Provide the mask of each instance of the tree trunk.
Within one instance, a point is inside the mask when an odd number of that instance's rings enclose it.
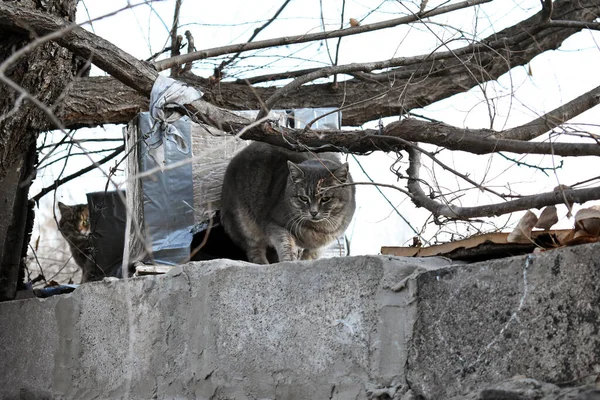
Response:
[[[51,110],[55,110],[75,74],[75,60],[72,53],[52,42],[40,45],[19,58],[6,69],[6,78],[12,82],[11,87],[5,82],[0,82],[0,124],[0,199],[2,203],[0,214],[0,282],[0,301],[14,298],[18,283],[19,269],[24,267],[22,256],[26,253],[29,231],[33,217],[33,209],[28,204],[28,195],[29,187],[34,176],[34,165],[36,156],[35,143],[38,132],[51,126],[46,113],[31,102],[28,97],[34,97]],[[53,14],[72,22],[75,18],[77,0],[51,0],[46,2],[20,1],[20,7],[28,7]],[[16,33],[0,26],[0,64],[16,51],[31,42],[32,38],[21,33]],[[15,89],[14,84],[19,85],[19,89]]]

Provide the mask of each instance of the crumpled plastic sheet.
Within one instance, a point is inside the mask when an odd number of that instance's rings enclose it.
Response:
[[[180,119],[183,116],[177,111],[182,105],[191,103],[201,98],[203,93],[176,80],[159,75],[152,88],[150,99],[150,115],[158,125],[153,136],[149,141],[151,146],[160,146],[164,138],[175,143],[179,151],[185,154],[189,153],[191,149],[191,143],[184,138],[173,123]]]

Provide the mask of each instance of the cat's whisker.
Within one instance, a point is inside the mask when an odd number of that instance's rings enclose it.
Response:
[[[300,231],[301,226],[304,220],[303,221],[303,216],[301,213],[300,215],[296,215],[291,221],[289,229],[293,236],[302,239],[302,235]]]
[[[302,215],[301,215],[298,220],[298,222],[296,225],[296,232],[293,234],[300,239],[302,239],[302,235],[303,237],[301,230],[302,225],[306,220],[306,218]]]
[[[327,219],[330,226],[332,230],[337,230],[338,228],[338,221],[334,219],[329,216],[328,215]]]
[[[293,236],[297,236],[296,233],[296,225],[297,227],[299,217],[297,216],[296,215],[289,223],[289,230],[292,234]]]

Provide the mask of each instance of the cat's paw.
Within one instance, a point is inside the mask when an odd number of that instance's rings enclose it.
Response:
[[[304,249],[301,256],[301,260],[315,260],[319,258],[321,254],[321,253],[320,249]]]

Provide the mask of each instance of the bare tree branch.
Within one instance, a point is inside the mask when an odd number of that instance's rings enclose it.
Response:
[[[527,141],[537,137],[553,129],[570,120],[576,116],[600,104],[600,86],[599,86],[565,104],[526,124],[510,129],[498,133],[496,137],[501,138]]]
[[[43,164],[39,163],[39,165],[35,167],[39,171],[63,160],[68,159],[75,156],[87,156],[91,154],[95,154],[104,153],[110,151],[116,151],[119,147],[113,148],[107,148],[99,150],[86,150],[82,152],[74,153],[70,153],[66,155],[58,157],[48,162]]]
[[[541,17],[542,21],[546,22],[550,20],[552,15],[553,7],[553,0],[539,0],[542,4],[542,12]]]
[[[177,34],[179,23],[180,10],[181,6],[182,0],[176,0],[173,19],[173,22],[170,34],[171,38],[171,57],[175,57],[180,55],[180,49],[182,41],[182,36],[178,35]],[[176,65],[171,68],[171,76],[175,77],[179,75],[180,70],[180,66]]]
[[[563,204],[566,200],[570,203],[583,203],[587,201],[600,199],[600,187],[581,189],[547,192],[524,197],[506,202],[470,207],[462,207],[441,203],[433,199],[424,192],[419,183],[420,179],[419,172],[421,165],[419,151],[413,148],[408,148],[410,163],[407,173],[409,178],[407,186],[412,200],[417,207],[423,207],[437,216],[444,216],[453,219],[465,220],[475,218],[498,216],[518,211],[539,208],[550,205]]]
[[[285,0],[284,2],[272,17],[266,22],[261,26],[255,29],[253,33],[246,43],[252,42],[257,35],[263,30],[271,24],[281,13],[289,3],[292,0]],[[215,77],[221,76],[223,70],[226,66],[230,64],[243,52],[240,50],[232,56],[222,62],[215,70],[219,72],[215,74]]]
[[[548,27],[562,28],[581,29],[600,30],[600,23],[596,22],[583,22],[579,21],[559,20],[546,22],[543,26]]]
[[[38,36],[51,35],[50,38],[60,45],[85,58],[91,58],[94,64],[120,81],[141,93],[149,96],[154,81],[159,74],[150,64],[136,59],[109,42],[85,30],[76,24],[72,24],[56,16],[24,7],[17,6],[6,2],[0,2],[0,25],[28,33],[34,31]]]
[[[100,160],[66,177],[57,180],[51,185],[42,189],[39,193],[31,198],[37,203],[44,195],[54,190],[63,184],[72,180],[92,170],[97,168],[101,165],[104,164],[117,156],[124,151],[125,146],[121,145],[108,155]]]
[[[440,122],[430,122],[413,119],[407,119],[402,121],[389,124],[384,130],[385,135],[401,137],[406,140],[434,144],[452,150],[459,150],[476,154],[486,154],[496,152],[510,152],[520,154],[552,154],[560,156],[600,156],[600,148],[599,144],[530,142],[510,139],[498,139],[496,131],[485,129],[466,129],[454,127]]]
[[[305,74],[314,72],[320,69],[320,67],[311,68],[292,71],[287,71],[279,73],[273,73],[245,78],[238,79],[233,83],[240,84],[245,84],[249,83],[252,84],[286,79],[295,78],[305,75]]]
[[[342,39],[344,38],[340,37],[339,37],[337,41],[334,61],[331,63],[334,65],[338,65],[339,61],[339,53]],[[346,1],[342,0],[341,16],[340,17],[341,20],[340,25],[340,29],[343,29],[345,16],[345,11]],[[338,75],[334,73],[333,77],[333,81],[332,84],[334,88],[337,88],[337,79]],[[357,23],[353,24],[351,23],[351,27],[357,26],[359,25],[358,21],[354,20]]]
[[[136,60],[113,45],[78,27],[73,27],[59,18],[9,5],[3,1],[0,5],[0,23],[11,22],[16,28],[20,27],[19,21],[28,21],[27,28],[43,33],[55,32],[61,29],[68,29],[65,35],[56,39],[59,43],[72,50],[88,56],[93,53],[94,62],[143,94],[147,96],[158,73],[144,62]],[[435,144],[456,150],[462,150],[479,154],[496,151],[505,151],[519,153],[553,154],[567,156],[599,154],[598,146],[584,144],[550,143],[530,143],[485,137],[495,133],[491,131],[465,130],[452,127],[446,125],[413,120],[407,120],[400,123],[392,124],[386,128],[386,135],[401,137],[406,140],[431,143],[435,137]],[[331,140],[334,134],[314,134],[301,143],[311,147],[343,148],[350,151],[365,152],[383,148],[399,148],[398,144],[384,136],[378,138],[358,132],[353,135],[339,134],[339,142],[327,143],[320,137],[326,137]],[[199,99],[187,108],[203,121],[227,131],[238,131],[248,124],[247,120]],[[256,128],[249,131],[244,137],[267,141],[287,145],[278,131],[263,124],[263,131]],[[303,135],[291,131],[286,133],[287,137],[299,140]],[[272,97],[266,105],[270,106],[277,101]],[[298,81],[307,81],[313,77],[309,76]],[[350,66],[330,67],[331,68],[352,68]],[[332,72],[326,68],[321,74]],[[350,144],[348,138],[356,142]]]
[[[542,134],[598,104],[600,91],[599,87],[556,109],[539,118],[524,125],[503,131],[461,129],[436,123],[427,123],[417,120],[406,120],[399,126],[387,126],[386,135],[397,136],[412,141],[436,144],[451,149],[467,151],[481,154],[490,151],[508,151],[522,153],[529,153],[535,145],[516,142],[529,140]],[[98,104],[87,101],[95,96],[107,107],[112,104],[112,92],[123,98],[133,95],[137,96],[147,104],[147,100],[121,84],[116,84],[112,78],[103,77],[89,81],[97,83],[92,86],[86,85],[75,91],[77,95],[73,103],[78,109],[71,108],[71,114],[91,115]],[[373,151],[379,148],[392,150],[393,144],[380,138],[366,139],[365,136],[374,136],[377,132],[366,131],[350,133],[346,131],[337,139],[334,133],[323,133],[322,137],[331,139],[333,146],[365,152]],[[123,121],[123,116],[136,113],[144,109],[125,102],[109,114],[105,114],[108,122],[118,123]],[[325,145],[325,140],[316,141],[317,135],[306,134],[310,136],[299,138],[291,131],[285,134],[310,147],[317,147]],[[571,145],[555,144],[554,146],[563,147],[564,155],[578,155],[579,145]],[[545,154],[552,154],[550,144],[545,144],[538,147]],[[597,154],[590,144],[586,144],[586,153]],[[260,141],[264,134],[256,133],[252,138]],[[281,145],[286,143],[279,138],[270,140]],[[512,142],[499,142],[495,139],[513,139]],[[69,120],[75,120],[75,115],[68,115]],[[255,88],[260,95],[262,88]],[[348,143],[355,139],[356,143]]]
[[[54,148],[58,145],[64,145],[77,144],[93,142],[123,142],[123,139],[104,138],[90,139],[85,139],[67,140],[68,136],[64,136],[58,143],[54,143],[43,145],[37,148],[38,151],[49,148]],[[37,163],[41,165],[41,161]]]
[[[278,100],[276,106],[282,108],[331,107],[356,103],[366,98],[373,98],[370,106],[349,107],[343,111],[343,125],[348,126],[356,125],[385,116],[399,115],[417,107],[422,107],[465,90],[485,80],[495,79],[513,67],[527,63],[535,56],[547,50],[558,48],[563,40],[573,34],[576,30],[539,26],[540,14],[495,34],[477,44],[449,52],[440,52],[430,55],[395,59],[401,67],[384,74],[373,75],[378,81],[354,79],[343,82],[340,86],[344,90],[333,90],[330,83],[301,86]],[[147,108],[147,99],[107,78],[84,78],[76,81],[64,103],[64,112],[58,113],[69,127],[110,122],[128,122],[141,109]],[[274,94],[275,88],[255,87],[250,89],[247,85],[223,82],[213,85],[206,79],[187,74],[178,78],[193,86],[200,86],[205,93],[204,99],[215,105],[232,110],[260,109],[261,105],[257,98],[266,99]],[[583,22],[593,21],[600,10],[600,4],[591,0],[581,0],[576,4],[566,0],[554,1],[554,16]],[[287,75],[272,76],[273,79],[301,76],[317,70],[313,69]],[[88,94],[105,85],[108,90],[102,90],[98,105],[94,103],[95,97]],[[474,79],[468,68],[482,72],[480,78]],[[416,82],[410,77],[425,75]],[[369,70],[365,66],[354,70],[353,75],[358,70]],[[351,72],[349,66],[341,66]],[[459,62],[453,59],[460,55]],[[333,73],[340,70],[328,70]]]
[[[237,44],[204,50],[159,61],[154,64],[159,71],[188,62],[209,58],[221,55],[246,51],[314,41],[359,34],[366,32],[389,28],[403,24],[417,21],[421,19],[447,13],[481,4],[487,3],[493,0],[469,0],[443,7],[436,8],[426,12],[418,16],[413,15],[376,23],[362,25],[355,27],[311,34],[306,34],[266,40]]]
[[[585,143],[561,143],[529,142],[495,138],[496,131],[484,129],[466,129],[454,127],[440,122],[431,122],[412,119],[407,119],[400,122],[391,123],[384,128],[383,135],[376,129],[356,130],[303,130],[272,126],[268,123],[249,130],[241,137],[245,139],[261,141],[299,151],[307,149],[317,152],[332,151],[363,154],[375,151],[397,151],[406,149],[406,141],[428,143],[454,150],[458,150],[475,154],[487,154],[500,151],[521,154],[545,154],[568,157],[573,156],[600,156],[600,145]]]

